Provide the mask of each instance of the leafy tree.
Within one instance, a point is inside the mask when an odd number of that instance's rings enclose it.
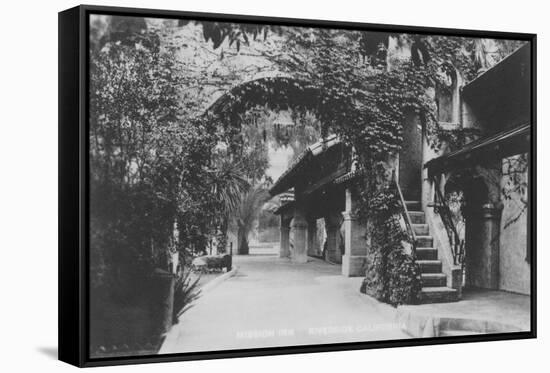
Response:
[[[247,193],[250,188],[249,179],[244,175],[242,164],[225,157],[218,160],[217,168],[210,171],[209,179],[210,189],[210,196],[218,206],[218,213],[213,222],[214,228],[216,231],[216,236],[218,243],[218,252],[226,252],[227,232],[231,215],[240,207],[242,196]]]
[[[334,133],[354,148],[359,167],[367,176],[358,181],[361,193],[360,216],[374,226],[387,228],[383,233],[385,242],[374,242],[373,247],[387,257],[392,246],[397,251],[399,235],[391,230],[392,213],[387,211],[392,195],[388,173],[390,158],[400,150],[405,116],[412,114],[418,117],[431,137],[436,137],[438,125],[431,91],[440,87],[458,71],[468,80],[503,56],[502,50],[514,48],[516,44],[475,39],[339,30],[278,27],[212,22],[165,22],[156,28],[119,20],[112,25],[110,36],[95,44],[92,63],[90,154],[92,174],[92,197],[96,211],[91,230],[100,249],[94,251],[94,262],[98,269],[113,260],[105,260],[105,253],[151,258],[159,266],[163,261],[163,249],[176,219],[180,230],[180,251],[203,252],[212,236],[224,231],[229,222],[226,218],[232,210],[239,229],[239,253],[248,252],[247,236],[267,195],[265,188],[268,144],[295,147],[295,155],[315,137]],[[290,136],[278,131],[268,120],[260,125],[249,117],[253,110],[266,105],[268,110],[291,112],[296,123]],[[409,47],[410,58],[396,58],[388,53],[390,39]],[[267,71],[286,74],[286,79],[248,80],[255,75]],[[227,98],[220,106],[211,105],[213,99],[225,93]],[[400,297],[415,298],[403,293],[391,301],[398,303]],[[241,90],[231,89],[239,83]]]
[[[90,100],[90,130],[91,218],[93,282],[101,282],[107,274],[117,277],[124,277],[123,273],[136,272],[144,274],[154,266],[166,268],[168,241],[172,235],[174,221],[178,220],[183,245],[200,246],[216,211],[215,201],[207,198],[210,185],[205,182],[212,174],[208,167],[217,138],[214,130],[198,119],[180,118],[181,96],[178,87],[180,70],[174,54],[158,47],[158,36],[154,33],[141,34],[135,43],[108,43],[91,55]],[[143,269],[136,269],[136,261],[143,263]],[[131,279],[126,279],[126,283],[131,286]]]
[[[236,224],[238,231],[237,238],[238,236],[238,245],[237,252],[241,255],[245,255],[249,253],[248,236],[253,227],[254,222],[256,221],[263,205],[271,198],[267,190],[264,185],[257,185],[249,190],[242,198],[241,203],[234,216],[234,223]]]

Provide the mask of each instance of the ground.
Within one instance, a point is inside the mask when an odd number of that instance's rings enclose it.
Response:
[[[340,275],[340,267],[312,258],[305,264],[298,264],[270,255],[252,255],[248,256],[234,256],[234,263],[238,268],[237,274],[202,295],[194,307],[182,316],[179,323],[170,331],[159,353],[173,353],[205,351],[335,343],[409,338],[396,323],[393,312],[385,312],[385,308],[359,292],[360,278],[346,278]]]
[[[449,330],[456,335],[464,335],[511,332],[529,331],[531,322],[531,300],[530,296],[501,291],[477,289],[468,289],[463,292],[462,299],[457,302],[433,304],[409,305],[398,306],[396,319],[408,333],[416,337],[445,335]],[[425,334],[424,329],[429,319],[434,323],[437,330],[433,333]]]
[[[197,286],[200,288],[204,287],[204,285],[205,285],[214,279],[215,279],[223,274],[219,272],[205,273],[198,273],[192,272],[190,277],[192,282],[196,281],[194,280],[198,278],[199,278]]]

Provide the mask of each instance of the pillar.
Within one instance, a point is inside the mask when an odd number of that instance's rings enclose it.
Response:
[[[366,228],[362,225],[361,225],[353,211],[354,209],[354,193],[348,188],[346,191],[346,210],[343,214],[344,218],[345,240],[345,252],[342,258],[342,274],[347,277],[365,276],[364,267],[367,253],[366,240],[365,241]]]
[[[484,261],[486,266],[485,270],[487,275],[486,282],[486,287],[490,289],[499,289],[499,269],[500,247],[500,222],[502,209],[494,206],[491,202],[483,205],[482,210],[482,223],[481,232],[483,256],[486,257]]]
[[[292,243],[291,246],[290,251],[291,261],[298,263],[303,263],[307,262],[307,229],[308,225],[303,210],[296,208],[292,219],[290,223],[290,234]]]
[[[319,245],[317,235],[317,228],[316,219],[310,218],[307,223],[308,224],[307,237],[307,256],[319,256]]]
[[[290,257],[290,231],[289,220],[281,214],[280,237],[280,243],[279,258],[286,258]]]
[[[324,217],[327,237],[326,238],[326,248],[325,259],[331,262],[336,263],[341,263],[342,259],[341,253],[338,246],[339,242],[338,238],[341,222],[341,214],[338,212],[332,212]]]

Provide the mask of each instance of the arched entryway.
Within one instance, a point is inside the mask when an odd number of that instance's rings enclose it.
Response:
[[[219,147],[227,150],[227,157],[239,163],[243,147],[250,147],[251,139],[256,139],[257,145],[266,149],[266,159],[258,158],[257,163],[269,163],[273,154],[277,162],[281,164],[281,157],[296,157],[309,145],[317,141],[321,136],[320,123],[317,116],[319,90],[308,82],[274,72],[269,76],[264,76],[241,83],[223,94],[214,101],[203,114],[202,118],[208,129],[219,133]],[[309,216],[293,217],[283,220],[281,227],[281,237],[285,243],[295,233],[290,227],[312,226],[305,239],[312,241],[310,246],[314,246],[314,228],[310,221],[313,217]],[[253,177],[250,181],[253,187],[261,186],[266,192],[276,177],[262,171],[263,178]],[[233,244],[235,253],[244,254],[249,252],[239,249],[248,245],[243,238],[245,234],[239,227],[237,232],[232,232],[229,239],[231,242],[234,235],[237,239]],[[259,240],[265,236],[257,223],[251,238],[255,246],[267,243]],[[268,198],[264,202],[273,206],[262,210],[261,214],[272,214],[278,202]],[[248,132],[253,127],[261,127],[259,137]],[[290,251],[291,241],[281,247],[282,252]],[[282,162],[289,162],[293,159],[286,159]],[[321,252],[320,246],[316,251]],[[289,165],[284,163],[285,168]]]
[[[500,214],[501,210],[496,181],[497,180],[496,169],[483,168],[479,166],[453,173],[449,176],[445,185],[445,196],[453,216],[456,230],[464,241],[463,276],[463,285],[468,288],[499,289],[499,264]]]

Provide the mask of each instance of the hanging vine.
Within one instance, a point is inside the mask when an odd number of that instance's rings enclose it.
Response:
[[[468,80],[474,78],[481,66],[476,49],[480,44],[474,39],[430,36],[405,35],[399,38],[399,43],[408,43],[411,54],[407,59],[393,59],[388,67],[388,38],[397,36],[338,30],[282,28],[286,53],[271,58],[284,77],[253,81],[239,87],[213,105],[214,119],[228,134],[238,133],[240,126],[238,114],[257,105],[268,105],[274,110],[313,111],[320,122],[322,135],[335,134],[354,148],[355,161],[362,175],[353,182],[360,198],[356,213],[368,229],[366,244],[368,256],[365,266],[366,279],[362,290],[382,300],[393,304],[412,303],[418,300],[420,289],[420,273],[413,257],[403,251],[402,241],[407,240],[396,220],[400,207],[390,181],[390,176],[398,153],[402,146],[404,125],[421,125],[425,130],[429,144],[437,150],[444,141],[452,147],[460,147],[471,133],[460,128],[449,132],[439,126],[433,91],[445,86],[445,82],[459,71]],[[377,47],[370,46],[373,56],[365,56],[365,39],[376,36]]]
[[[285,93],[275,98],[275,105],[283,106],[295,103],[298,110],[304,106],[315,111],[322,125],[322,136],[333,132],[355,149],[356,163],[362,172],[354,185],[360,197],[356,213],[368,228],[366,277],[362,290],[382,300],[393,304],[412,303],[418,300],[420,289],[420,273],[413,257],[403,251],[402,242],[407,239],[396,220],[400,207],[390,181],[394,161],[403,143],[403,125],[422,125],[431,146],[437,149],[444,142],[455,148],[461,146],[472,133],[460,128],[448,131],[438,125],[434,97],[434,90],[445,86],[445,81],[460,71],[467,80],[473,79],[481,65],[476,49],[480,45],[476,40],[465,38],[406,36],[399,39],[402,43],[410,43],[411,58],[393,61],[391,66],[381,62],[388,55],[379,51],[390,44],[384,41],[393,35],[366,35],[365,33],[333,30],[302,30],[288,29],[285,41],[288,53],[275,60],[281,70],[297,78],[292,81],[292,94]],[[377,47],[371,47],[373,55],[365,59],[365,38],[374,36],[378,39]],[[278,90],[269,85],[264,92],[271,96]],[[303,97],[297,101],[291,97]]]

